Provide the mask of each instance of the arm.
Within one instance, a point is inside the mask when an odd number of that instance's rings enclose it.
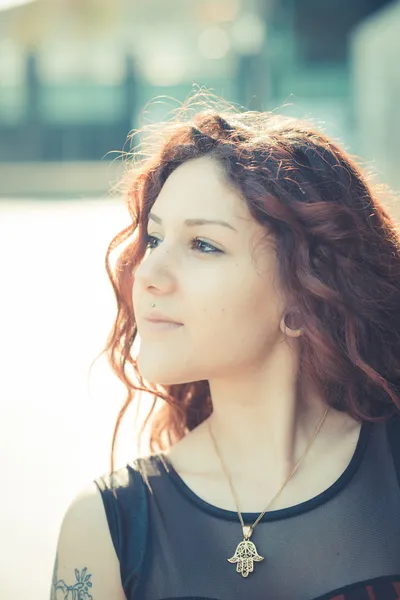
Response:
[[[104,508],[100,494],[95,485],[93,484],[78,494],[69,507],[63,519],[59,536],[51,586],[51,600],[126,600],[121,583],[119,563],[110,535]]]

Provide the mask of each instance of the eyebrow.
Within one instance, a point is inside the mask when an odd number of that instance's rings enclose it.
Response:
[[[212,224],[213,225],[218,225],[223,226],[237,232],[237,231],[233,226],[226,222],[221,220],[213,220],[207,219],[200,218],[196,219],[186,219],[183,224],[188,227],[208,225]],[[162,219],[157,216],[153,213],[149,213],[149,220],[152,220],[158,224],[162,225]]]

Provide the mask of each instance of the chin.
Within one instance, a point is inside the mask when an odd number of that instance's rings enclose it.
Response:
[[[165,360],[163,364],[159,364],[153,359],[145,357],[143,358],[139,352],[137,363],[138,369],[143,379],[154,384],[165,385],[174,385],[188,383],[194,380],[185,376],[185,374],[180,371],[177,365],[168,365]]]

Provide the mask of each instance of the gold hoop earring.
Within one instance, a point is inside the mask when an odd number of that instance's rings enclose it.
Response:
[[[303,330],[302,326],[297,323],[296,320],[295,315],[300,315],[300,310],[293,309],[285,312],[281,320],[280,326],[282,333],[290,337],[298,337],[302,334]]]

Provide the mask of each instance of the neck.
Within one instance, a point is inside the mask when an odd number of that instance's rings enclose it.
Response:
[[[304,451],[326,409],[325,401],[309,386],[304,386],[300,396],[297,381],[297,364],[293,354],[283,356],[279,349],[263,369],[243,375],[222,380],[210,380],[210,387],[213,404],[213,412],[210,418],[210,425],[220,451],[228,468],[232,473],[259,472],[260,467],[272,467],[279,478],[293,467]]]

